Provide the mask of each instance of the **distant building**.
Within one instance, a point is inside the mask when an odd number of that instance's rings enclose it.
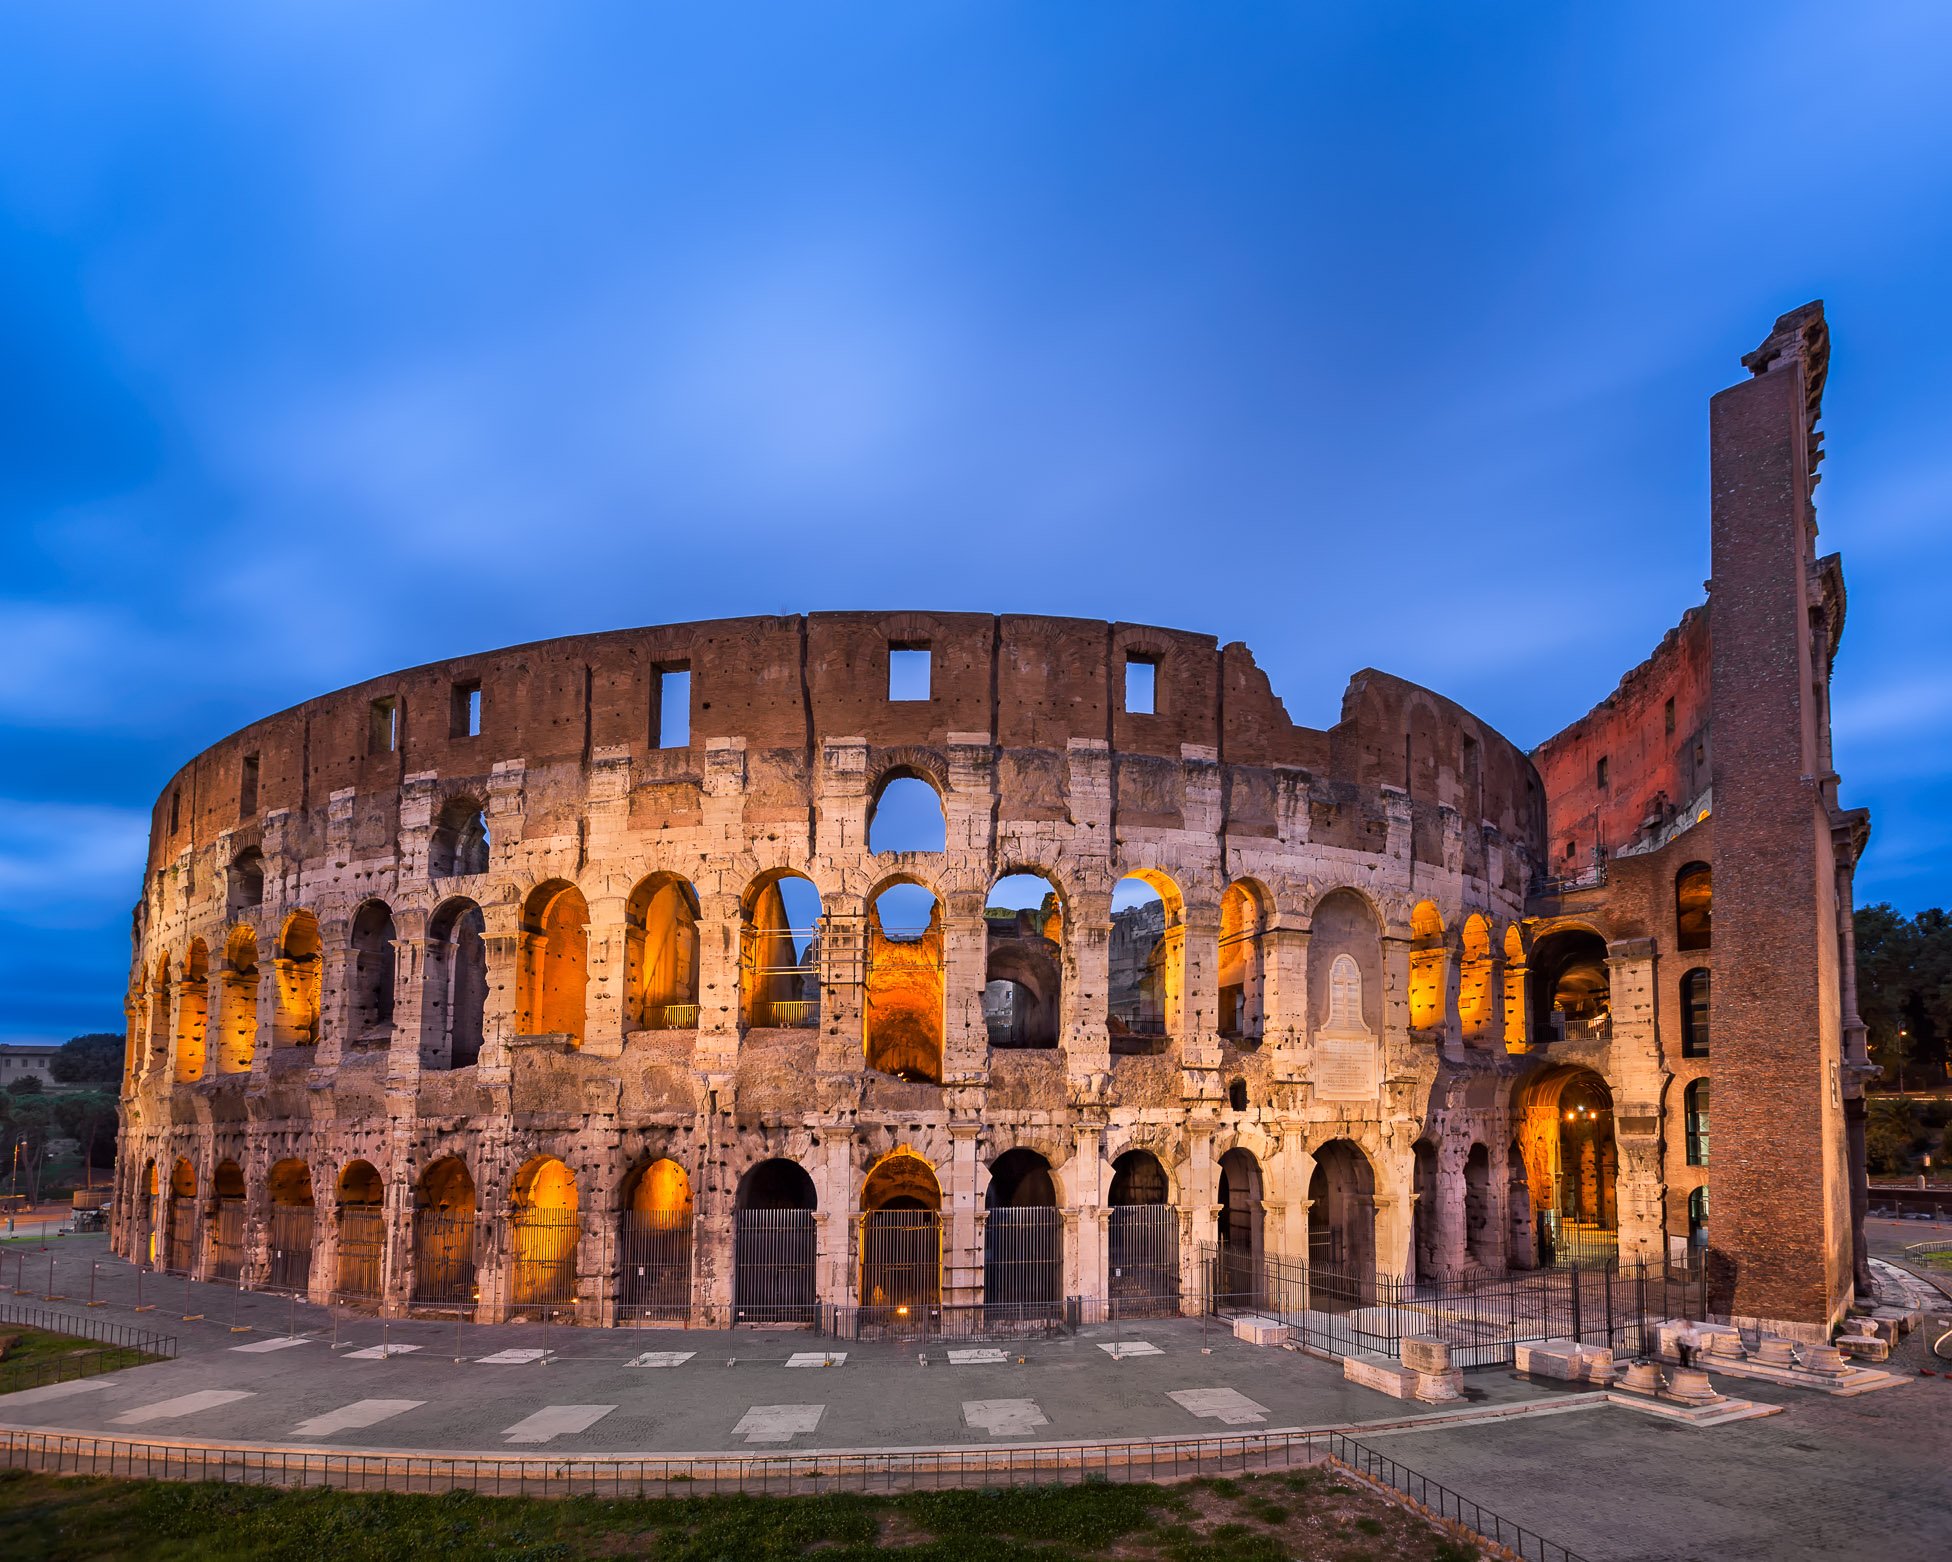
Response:
[[[0,1044],[0,1089],[4,1089],[18,1079],[37,1076],[45,1085],[55,1083],[52,1067],[53,1061],[60,1051],[59,1045]]]

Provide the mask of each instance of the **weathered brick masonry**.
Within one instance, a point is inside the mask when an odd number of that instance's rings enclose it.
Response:
[[[1606,704],[1530,757],[1452,702],[1380,672],[1359,672],[1331,729],[1294,725],[1244,646],[1155,627],[1039,617],[909,613],[735,619],[575,637],[418,667],[312,701],[248,727],[190,761],[158,799],[135,935],[115,1242],[122,1253],[392,1309],[463,1303],[482,1318],[546,1311],[587,1322],[760,1316],[803,1277],[757,1274],[760,1228],[806,1230],[805,1296],[869,1308],[919,1282],[924,1306],[995,1307],[1011,1260],[1000,1232],[1049,1232],[1048,1292],[1082,1299],[1197,1283],[1202,1251],[1447,1277],[1533,1264],[1580,1231],[1644,1260],[1703,1234],[1728,1253],[1744,1311],[1821,1329],[1849,1293],[1843,1114],[1853,1023],[1838,961],[1860,816],[1835,814],[1822,693],[1841,615],[1841,577],[1809,552],[1807,448],[1821,372],[1821,313],[1780,327],[1757,378],[1716,401],[1714,594]],[[1715,963],[1713,1226],[1683,1142],[1681,1095],[1711,1064],[1689,1056],[1684,976]],[[871,851],[874,812],[893,781],[925,783],[942,805],[942,849]],[[1020,916],[985,909],[999,877],[1042,874],[1053,896]],[[925,930],[881,925],[878,898],[895,883],[933,894]],[[1680,918],[1708,904],[1690,863],[1713,867],[1713,949],[1680,950]],[[927,651],[926,698],[890,698],[890,656]],[[929,1224],[930,1277],[887,1247],[912,1222]],[[1157,910],[1114,913],[1114,887],[1129,874],[1149,885]]]

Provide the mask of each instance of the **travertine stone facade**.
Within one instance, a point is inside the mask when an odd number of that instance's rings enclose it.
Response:
[[[1637,921],[1619,875],[1589,890],[1544,881],[1563,867],[1541,770],[1508,740],[1442,697],[1373,670],[1356,674],[1331,729],[1295,726],[1243,645],[1145,626],[1010,615],[836,613],[705,622],[564,639],[414,669],[315,700],[240,731],[187,764],[159,799],[135,933],[116,1247],[160,1262],[404,1310],[440,1292],[440,1221],[472,1221],[465,1301],[484,1319],[543,1310],[597,1324],[631,1316],[629,1218],[672,1215],[688,1248],[681,1311],[721,1322],[739,1313],[735,1227],[781,1159],[811,1182],[819,1301],[867,1305],[864,1207],[939,1209],[941,1307],[984,1305],[996,1165],[1011,1151],[1035,1152],[1061,1218],[1061,1295],[1097,1300],[1123,1284],[1108,1207],[1138,1198],[1129,1151],[1155,1156],[1186,1294],[1208,1249],[1446,1278],[1537,1263],[1543,1211],[1612,1234],[1627,1259],[1664,1256],[1678,1115],[1669,927],[1650,891]],[[998,926],[984,906],[999,877],[1036,872],[1056,889],[1055,915],[1020,919],[1059,969],[1055,1046],[993,1046],[983,1007]],[[920,779],[940,798],[943,850],[871,851],[875,804],[891,780]],[[1141,875],[1163,901],[1163,928],[1145,961],[1115,949],[1114,885]],[[1119,965],[1155,974],[1162,1036],[1137,1040],[1109,1008]],[[891,942],[875,922],[875,899],[896,882],[932,891],[936,910],[920,939]],[[1641,862],[1652,879],[1708,850],[1706,813]],[[889,655],[927,649],[927,698],[890,699]],[[792,932],[794,876],[819,893],[818,921]],[[1540,939],[1585,932],[1599,952],[1558,943],[1541,972]],[[1133,667],[1149,669],[1150,699],[1126,698]],[[563,1281],[544,1298],[532,1283],[538,1264]]]

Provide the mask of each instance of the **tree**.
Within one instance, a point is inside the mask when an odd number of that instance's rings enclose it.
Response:
[[[0,1152],[5,1159],[4,1171],[11,1185],[17,1181],[20,1190],[25,1192],[30,1203],[38,1202],[42,1168],[48,1141],[54,1130],[54,1113],[48,1098],[29,1095],[0,1095]]]
[[[1912,1154],[1918,1130],[1910,1101],[1885,1097],[1870,1102],[1866,1131],[1867,1160],[1871,1169],[1889,1175],[1905,1174],[1911,1170]]]
[[[1924,1082],[1941,1085],[1947,1078],[1947,1039],[1952,1037],[1952,917],[1942,910],[1927,910],[1908,920],[1886,903],[1858,909],[1854,919],[1857,951],[1858,1011],[1866,1026],[1872,1057],[1885,1072],[1887,1082],[1901,1089]]]
[[[62,1094],[51,1099],[55,1121],[61,1133],[78,1141],[83,1161],[84,1177],[91,1187],[94,1166],[113,1164],[118,1102],[114,1096],[100,1091],[82,1091]]]
[[[5,1088],[8,1093],[15,1096],[38,1095],[44,1092],[44,1084],[37,1075],[23,1075],[9,1082]]]
[[[124,1035],[108,1033],[90,1033],[75,1037],[63,1044],[51,1063],[51,1071],[56,1082],[74,1084],[119,1082],[124,1053]]]

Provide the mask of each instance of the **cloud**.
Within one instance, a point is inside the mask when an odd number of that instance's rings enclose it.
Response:
[[[17,799],[0,800],[0,921],[34,932],[93,930],[118,916],[125,918],[140,893],[150,819],[146,810]]]

